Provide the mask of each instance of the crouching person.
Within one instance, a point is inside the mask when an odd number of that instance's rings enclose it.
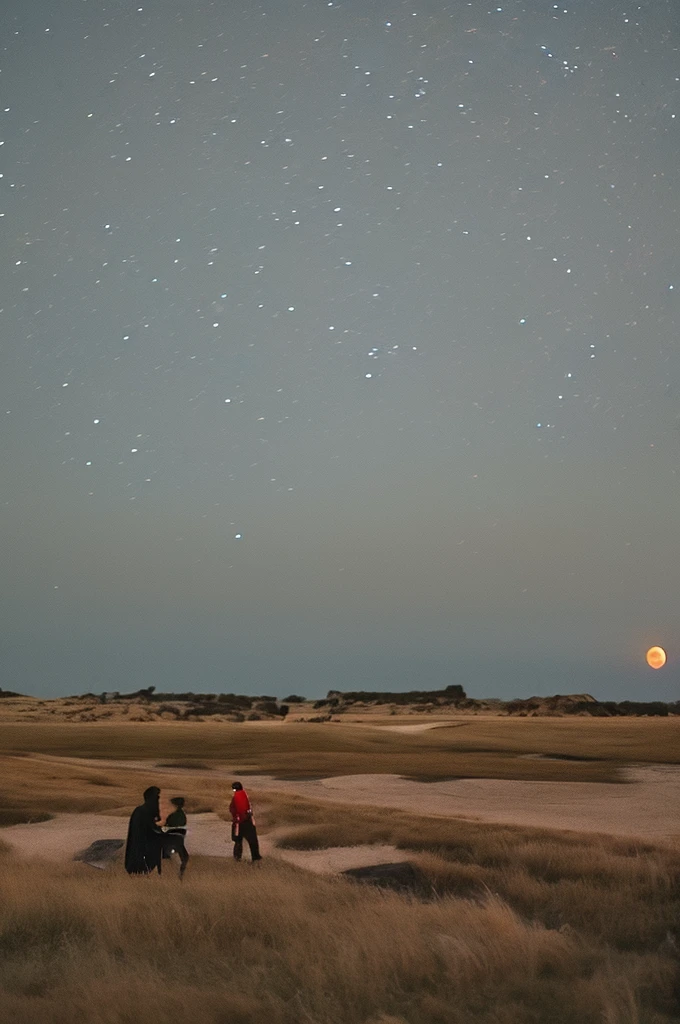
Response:
[[[229,808],[232,819],[231,836],[234,844],[233,855],[235,860],[242,861],[243,844],[244,838],[250,847],[251,859],[253,863],[262,859],[260,854],[256,827],[250,802],[248,796],[241,783],[237,781],[232,784],[233,796]]]

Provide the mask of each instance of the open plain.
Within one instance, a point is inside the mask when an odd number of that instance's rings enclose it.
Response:
[[[96,1024],[165,1020],[168,1014],[202,1024],[254,1024],[265,1016],[276,1024],[472,1024],[670,1024],[679,1010],[677,927],[680,904],[680,719],[532,718],[370,713],[319,723],[305,721],[304,708],[286,721],[222,722],[29,720],[10,706],[0,732],[0,812],[3,871],[0,880],[1,1020],[57,1024],[78,1018]],[[173,863],[158,877],[141,882],[126,876],[119,856],[101,872],[72,858],[97,839],[124,839],[129,814],[149,784],[186,797],[192,861],[181,885]],[[265,859],[258,871],[232,863],[227,822],[231,779],[242,778],[254,800]],[[344,870],[400,863],[410,870],[410,886],[382,889],[352,881]]]

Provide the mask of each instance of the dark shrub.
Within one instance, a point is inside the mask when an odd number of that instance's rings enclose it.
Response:
[[[279,715],[279,708],[276,701],[267,699],[261,701],[255,705],[256,710],[265,714],[274,715]]]

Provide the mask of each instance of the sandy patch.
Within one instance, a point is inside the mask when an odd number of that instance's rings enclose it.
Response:
[[[18,855],[25,857],[37,857],[50,860],[67,860],[99,839],[125,839],[127,831],[127,821],[97,814],[74,814],[58,814],[49,821],[30,824],[21,824],[0,828],[0,839],[9,844]]]
[[[376,844],[363,846],[345,847],[334,847],[322,850],[296,851],[276,849],[274,856],[311,871],[326,874],[337,873],[351,869],[381,864],[388,864],[409,861],[409,853],[386,844]]]
[[[655,842],[680,841],[680,767],[667,765],[639,765],[625,769],[629,782],[623,784],[519,781],[490,779],[463,779],[426,783],[411,781],[395,775],[369,774],[334,777],[320,780],[283,780],[264,775],[241,777],[255,801],[265,799],[268,792],[280,792],[314,799],[394,809],[424,815],[434,815],[495,823],[643,838]],[[129,770],[140,774],[140,792],[155,779],[182,776],[185,790],[200,792],[201,777],[209,777],[213,781],[224,777],[226,789],[233,777],[231,772],[217,767],[207,772],[195,769],[154,769],[154,761],[121,762],[96,759],[90,760],[40,755],[42,760]],[[109,828],[92,838],[114,837]],[[47,823],[27,826],[34,830],[52,824]],[[0,836],[9,836],[13,829],[0,830]],[[70,815],[71,820],[91,816]],[[97,816],[110,823],[109,816]]]
[[[465,779],[428,783],[420,783],[389,775],[366,775],[332,778],[308,785],[317,789],[310,796],[325,796],[360,803],[411,811],[425,815],[434,814],[505,824],[645,838],[649,841],[661,842],[680,837],[680,769],[669,766],[642,766],[629,770],[630,784],[549,782],[484,779]]]
[[[382,731],[387,731],[405,734],[416,734],[424,732],[449,724],[440,722],[422,722],[417,724],[397,725],[386,725],[380,727]]]
[[[19,856],[27,858],[36,857],[53,861],[68,861],[97,839],[126,839],[128,819],[95,814],[60,814],[48,822],[15,825],[0,830],[0,838],[7,842]],[[273,857],[318,873],[338,873],[352,868],[408,860],[408,854],[389,845],[355,846],[306,851],[282,850],[275,847],[275,837],[286,830],[278,829],[259,836],[261,851],[264,857]],[[190,854],[218,857],[232,857],[232,848],[229,825],[213,813],[190,815],[186,845]],[[249,861],[249,854],[246,847],[243,858]],[[176,870],[176,865],[168,866],[168,870]]]

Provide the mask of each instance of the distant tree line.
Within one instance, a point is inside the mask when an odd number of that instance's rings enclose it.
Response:
[[[680,702],[599,701],[587,694],[538,696],[507,701],[469,699],[462,685],[452,684],[442,689],[397,692],[387,691],[351,691],[329,690],[325,698],[314,701],[313,707],[325,709],[327,718],[354,704],[433,707],[453,706],[461,711],[492,710],[518,716],[569,715],[584,714],[594,717],[680,715]],[[129,693],[114,691],[76,695],[73,700],[98,700],[102,703],[138,701],[155,705],[154,710],[159,713],[170,712],[181,718],[229,714],[240,720],[255,720],[263,716],[286,717],[291,705],[304,703],[310,699],[293,693],[280,701],[272,695],[254,696],[230,693],[164,692],[152,685]],[[0,688],[0,697],[21,697],[25,695]]]
[[[226,714],[244,715],[250,711],[249,719],[254,719],[264,715],[273,715],[284,717],[288,714],[289,708],[287,703],[279,703],[276,697],[268,695],[250,696],[227,693],[164,692],[156,690],[154,685],[130,693],[106,692],[99,695],[100,703],[106,703],[120,701],[139,701],[157,705],[155,711],[177,713],[177,704],[187,705],[181,710],[182,717],[206,716]],[[86,694],[85,697],[95,698],[95,694]]]
[[[344,691],[329,690],[325,699],[315,702],[314,707],[320,707],[327,706],[336,707],[341,703],[346,705],[355,703],[392,704],[406,705],[411,704],[426,704],[433,703],[457,705],[467,700],[467,696],[462,686],[455,684],[440,690],[433,690],[429,691],[417,690],[401,692],[367,691]]]

